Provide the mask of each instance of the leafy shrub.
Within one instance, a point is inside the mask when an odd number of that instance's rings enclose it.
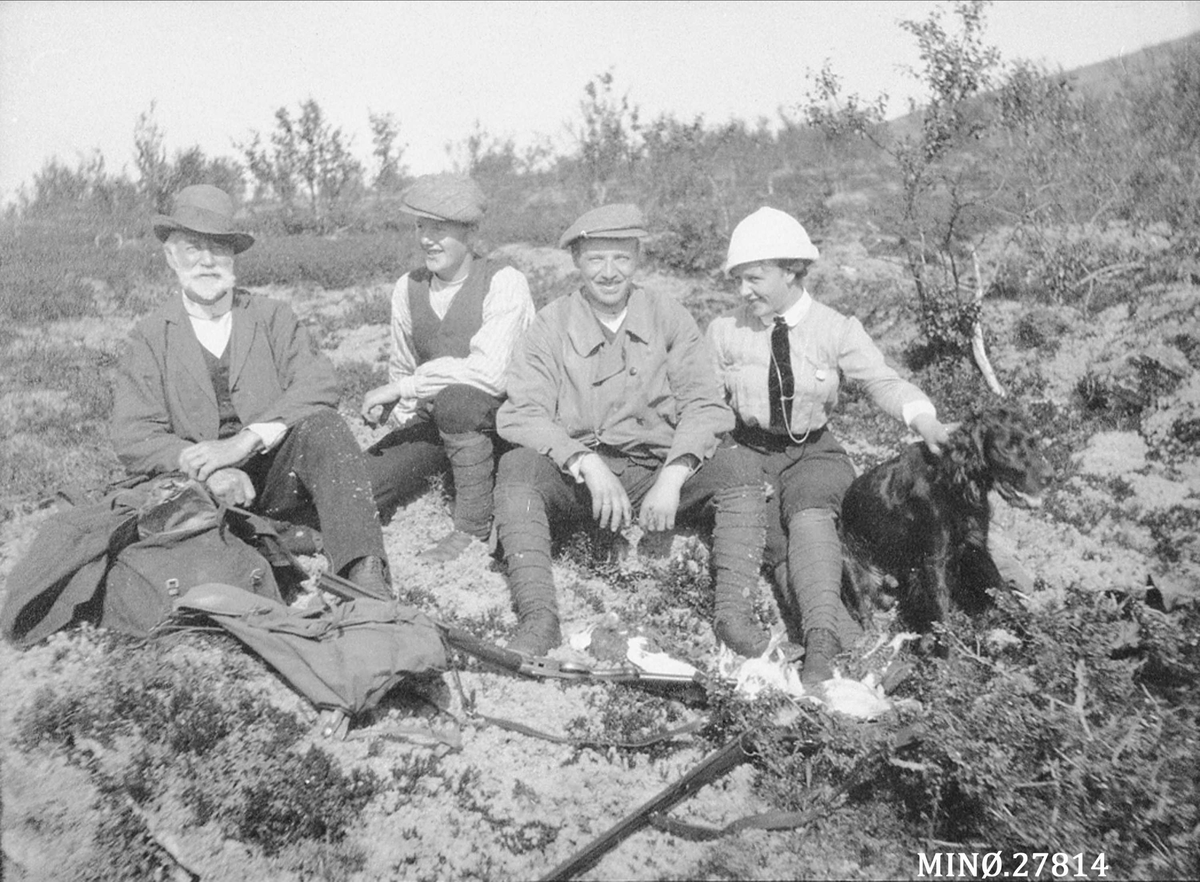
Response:
[[[684,553],[672,556],[667,565],[667,569],[658,580],[659,591],[647,598],[647,612],[651,615],[659,615],[665,607],[674,607],[688,610],[696,617],[709,622],[713,617],[715,600],[710,556],[702,543],[697,540],[690,544]]]
[[[347,361],[336,364],[336,371],[342,408],[355,412],[365,393],[387,382],[387,367],[360,361]]]
[[[1013,328],[1013,342],[1016,348],[1023,350],[1038,349],[1052,353],[1057,350],[1070,326],[1060,314],[1045,307],[1033,307],[1021,314]]]
[[[479,240],[484,252],[508,243],[522,242],[537,246],[556,247],[559,237],[576,218],[592,206],[586,200],[562,190],[551,175],[527,175],[522,177],[511,176],[493,183],[485,179],[481,183],[489,197],[491,207],[479,227]]]
[[[772,726],[779,711],[792,701],[776,693],[767,693],[751,701],[737,693],[733,683],[717,680],[708,685],[708,721],[700,736],[713,747],[718,747],[727,743],[734,737],[748,730]]]
[[[327,290],[341,289],[353,286],[398,279],[413,263],[411,238],[385,231],[331,238],[309,234],[283,237],[262,237],[253,247],[238,258],[238,283],[248,286],[315,284]]]
[[[141,646],[130,640],[115,643],[96,673],[96,680],[59,693],[49,686],[39,690],[18,716],[18,741],[27,751],[44,743],[72,749],[81,737],[108,746],[120,736],[137,732],[150,743],[164,745],[174,753],[205,754],[238,726],[263,716],[284,739],[297,737],[300,731],[294,720],[267,706],[243,688],[223,688],[211,682],[211,668],[175,655],[158,643]]]
[[[906,357],[910,367],[917,368],[912,381],[926,393],[937,406],[944,419],[962,416],[979,407],[981,402],[995,400],[979,370],[971,362],[961,359],[955,361],[937,360],[938,350],[918,345],[907,352]]]
[[[877,749],[906,729],[906,714],[881,726],[864,727],[823,716],[816,721],[804,715],[763,747],[759,788],[779,807],[798,809],[848,786],[846,809],[868,837],[884,829],[909,839],[914,852],[930,839],[976,851],[1104,852],[1121,877],[1186,878],[1200,860],[1199,809],[1200,775],[1194,761],[1200,698],[1196,675],[1200,670],[1199,611],[1194,604],[1170,615],[1154,611],[1138,600],[1071,588],[1057,601],[1030,612],[1005,599],[993,612],[975,622],[956,612],[946,623],[947,658],[919,658],[915,674],[900,690],[923,703],[914,741],[902,749]]]
[[[1169,242],[1165,237],[1115,222],[1055,228],[1027,229],[1014,234],[1011,244],[1000,264],[992,289],[1007,296],[1028,301],[1077,306],[1087,315],[1133,298],[1140,287],[1170,273],[1161,266],[1169,257]]]
[[[136,738],[143,747],[113,780],[98,779],[98,784],[116,794],[127,793],[139,802],[154,800],[183,780],[181,798],[200,824],[215,822],[230,836],[259,845],[267,855],[293,851],[293,863],[311,864],[329,860],[343,872],[362,868],[362,851],[340,845],[350,826],[380,786],[374,775],[357,770],[345,775],[327,753],[314,746],[299,754],[294,750],[304,731],[295,717],[272,706],[245,684],[247,667],[256,664],[244,655],[203,653],[204,640],[185,640],[186,651],[160,643],[111,638],[108,652],[99,656],[89,677],[60,688],[43,687],[17,715],[17,743],[24,752],[59,747],[96,777],[101,767],[88,759],[98,745],[111,748],[118,740]],[[103,836],[136,843],[140,827],[123,814],[122,799],[114,799],[101,823]],[[322,858],[311,850],[314,843],[333,846]],[[61,638],[66,642],[87,638],[76,635]]]
[[[349,306],[342,311],[340,325],[347,331],[366,325],[391,325],[391,302],[392,288],[385,286],[381,286],[373,290],[368,291],[362,296],[353,298]]]
[[[631,743],[656,735],[670,726],[679,724],[681,717],[678,703],[670,700],[615,685],[609,685],[601,692],[589,695],[589,703],[594,713],[573,720],[566,726],[570,737],[601,742]],[[671,742],[659,742],[642,748],[617,748],[624,751],[643,752],[652,759],[668,755],[676,749]],[[609,747],[597,745],[600,751],[607,751]]]
[[[89,864],[79,882],[121,882],[132,879],[168,878],[176,869],[174,862],[163,851],[148,829],[146,824],[130,804],[121,798],[121,786],[115,782],[107,782],[101,787],[103,808],[95,835],[95,844],[99,859]]]
[[[199,781],[183,792],[183,802],[194,809],[201,824],[216,818],[229,836],[260,845],[268,856],[278,853],[285,846],[305,840],[335,842],[343,838],[346,831],[379,787],[375,775],[355,769],[349,776],[342,773],[328,753],[312,745],[302,755],[288,751],[266,763],[263,748],[253,737],[233,739],[205,772],[213,779],[203,786]]]
[[[0,317],[16,322],[33,324],[97,314],[97,295],[108,294],[117,306],[128,306],[134,290],[162,276],[166,270],[158,249],[136,240],[115,245],[102,237],[104,227],[92,226],[86,217],[69,217],[52,221],[33,221],[4,225],[0,232]]]
[[[46,497],[65,487],[85,488],[103,485],[122,473],[108,440],[108,418],[113,404],[109,378],[118,356],[114,350],[36,340],[22,345],[5,345],[0,352],[0,376],[6,377],[6,405],[0,417],[0,483],[8,492],[27,497]]]

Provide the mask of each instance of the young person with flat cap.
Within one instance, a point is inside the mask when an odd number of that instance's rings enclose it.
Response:
[[[768,511],[766,560],[785,599],[783,614],[790,631],[802,635],[805,651],[801,681],[814,687],[832,677],[832,659],[861,633],[840,600],[842,558],[837,526],[843,496],[856,474],[851,460],[827,427],[837,399],[840,371],[861,382],[874,402],[884,412],[906,423],[936,454],[949,435],[925,394],[890,367],[859,321],[814,300],[803,284],[809,265],[820,256],[801,223],[784,212],[765,206],[742,220],[732,233],[724,272],[736,281],[744,305],[712,322],[706,332],[716,354],[718,373],[738,420],[732,438],[761,454],[765,476],[774,490]]]
[[[526,333],[508,369],[508,397],[496,416],[500,436],[519,446],[501,457],[496,488],[496,523],[519,624],[508,648],[538,656],[560,644],[561,632],[550,558],[552,533],[589,521],[614,532],[636,520],[647,531],[671,530],[679,517],[715,511],[713,559],[716,572],[716,636],[743,655],[762,651],[768,638],[754,619],[750,595],[758,579],[765,526],[761,467],[754,453],[722,441],[735,422],[713,371],[712,356],[691,314],[671,297],[639,286],[634,279],[640,260],[640,240],[647,234],[640,210],[631,204],[612,204],[589,211],[568,228],[558,244],[570,250],[584,281],[580,289],[543,307]]]
[[[205,484],[217,499],[276,518],[289,518],[314,506],[331,568],[377,594],[390,595],[382,534],[360,448],[337,411],[338,385],[332,363],[318,351],[286,303],[235,287],[235,256],[252,246],[255,238],[237,228],[231,196],[213,185],[187,186],[176,196],[172,214],[156,216],[152,226],[178,283],[166,301],[136,325],[116,374],[111,432],[115,450],[128,472],[149,475],[177,470]]]
[[[444,563],[455,559],[475,540],[487,541],[492,524],[496,452],[495,415],[505,393],[504,375],[517,339],[531,321],[535,312],[526,276],[508,264],[487,259],[474,251],[477,229],[486,209],[485,197],[472,178],[452,175],[433,175],[420,178],[404,195],[400,211],[415,217],[416,238],[424,254],[424,265],[408,272],[398,280],[392,295],[391,348],[388,383],[365,394],[361,414],[371,425],[387,421],[395,428],[367,451],[368,466],[381,516],[391,517],[398,505],[427,489],[429,478],[450,468],[454,484],[453,530],[419,556],[423,561]]]

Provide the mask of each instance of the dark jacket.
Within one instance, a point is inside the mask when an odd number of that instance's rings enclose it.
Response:
[[[116,375],[111,437],[117,454],[129,472],[152,475],[177,469],[179,452],[196,442],[218,439],[219,417],[216,397],[200,344],[192,329],[178,293],[136,325]],[[276,421],[291,426],[322,407],[337,407],[338,396],[337,376],[329,359],[316,350],[308,334],[288,305],[238,288],[234,291],[229,382],[233,404],[242,425]]]

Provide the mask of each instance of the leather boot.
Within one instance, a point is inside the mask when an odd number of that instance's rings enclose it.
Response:
[[[769,636],[756,617],[751,597],[757,584],[765,537],[765,514],[761,486],[743,486],[737,485],[715,494],[716,514],[713,536],[713,561],[715,572],[715,612],[713,629],[717,639],[742,656],[752,657],[762,654],[769,642]]]
[[[431,548],[419,554],[418,559],[426,562],[443,563],[457,559],[475,538],[486,542],[490,531],[493,513],[494,449],[492,438],[486,434],[478,432],[454,433],[441,432],[441,437],[451,466],[455,488],[454,515],[454,529]]]
[[[365,591],[374,595],[380,599],[391,600],[393,596],[386,562],[378,557],[368,555],[358,559],[351,564],[346,573],[346,578],[353,582]]]

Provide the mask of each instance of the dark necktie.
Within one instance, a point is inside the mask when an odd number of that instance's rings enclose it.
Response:
[[[794,395],[794,377],[791,362],[790,351],[789,330],[785,319],[777,316],[774,320],[774,326],[771,336],[771,347],[772,351],[768,382],[770,409],[770,427],[790,429],[790,420],[788,412]]]

